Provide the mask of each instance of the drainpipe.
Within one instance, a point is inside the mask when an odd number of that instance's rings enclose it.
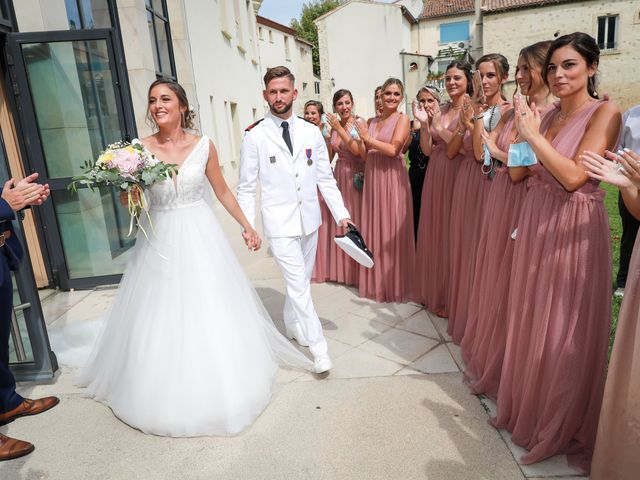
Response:
[[[475,27],[472,52],[472,57],[476,60],[483,55],[483,25],[482,4],[482,0],[474,0],[475,12]]]

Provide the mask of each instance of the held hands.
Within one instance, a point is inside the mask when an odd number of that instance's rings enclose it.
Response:
[[[628,149],[619,150],[617,154],[609,151],[605,151],[605,158],[592,151],[586,151],[580,156],[583,165],[589,177],[608,183],[622,189],[634,187],[640,190],[640,155]]]
[[[529,142],[539,134],[541,119],[539,111],[533,102],[530,107],[522,95],[517,95],[514,99],[514,109],[516,129],[520,138],[527,142]]]
[[[50,192],[48,184],[42,185],[34,182],[38,177],[38,173],[34,173],[17,182],[13,178],[5,182],[2,193],[2,197],[9,205],[12,210],[18,211],[28,206],[32,206],[41,205],[49,196]]]
[[[262,241],[258,233],[250,225],[242,231],[242,236],[248,249],[252,251],[256,251],[260,249]]]

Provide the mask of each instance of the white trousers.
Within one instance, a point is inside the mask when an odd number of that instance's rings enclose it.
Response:
[[[289,237],[269,238],[271,250],[283,274],[286,284],[286,296],[284,308],[284,324],[291,326],[299,323],[302,331],[309,343],[311,353],[315,356],[327,354],[327,344],[322,331],[322,326],[313,304],[310,287],[316,253],[318,232],[316,230],[310,234],[299,237]]]

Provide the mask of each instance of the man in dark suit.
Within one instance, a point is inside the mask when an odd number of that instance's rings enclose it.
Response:
[[[4,425],[22,416],[39,414],[55,406],[60,401],[56,396],[33,400],[23,398],[15,390],[15,380],[9,368],[9,341],[13,304],[13,289],[10,270],[16,270],[23,255],[22,247],[15,233],[11,222],[15,217],[15,213],[29,206],[42,204],[49,195],[48,185],[42,185],[35,182],[39,174],[35,173],[18,182],[11,178],[0,190],[0,425]],[[32,444],[0,434],[0,461],[21,457],[31,452],[35,448]]]

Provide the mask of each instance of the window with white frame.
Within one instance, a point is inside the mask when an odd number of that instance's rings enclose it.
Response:
[[[284,37],[284,42],[285,56],[286,60],[291,60],[290,47],[289,41],[289,37],[287,36]]]
[[[263,40],[263,32],[262,27],[258,27],[258,34],[259,40]]]
[[[618,23],[619,15],[607,15],[605,16],[599,16],[597,20],[597,41],[598,45],[601,50],[613,50],[617,48],[617,37]]]
[[[315,81],[314,84],[314,88],[315,94],[320,94],[320,83],[319,81]]]

